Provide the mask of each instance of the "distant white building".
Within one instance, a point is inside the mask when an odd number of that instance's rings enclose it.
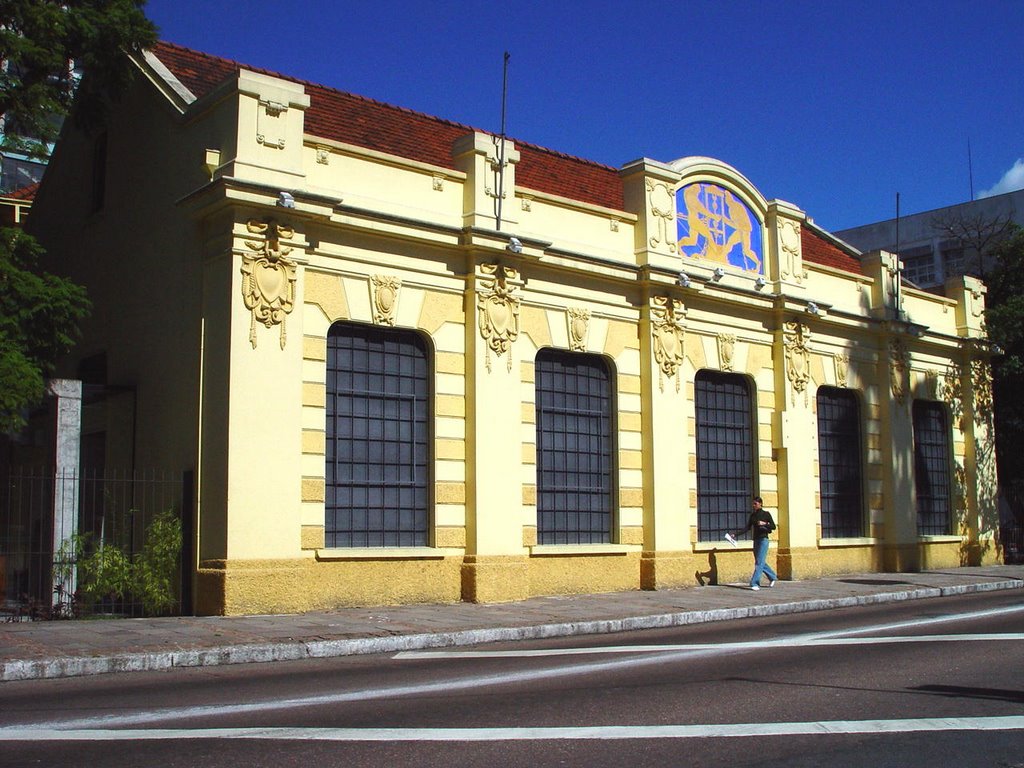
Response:
[[[879,249],[899,253],[904,264],[904,277],[921,288],[940,287],[949,276],[966,274],[983,277],[992,265],[979,259],[976,246],[984,244],[986,235],[1010,221],[1024,227],[1024,189],[907,216],[901,216],[899,220],[891,219],[834,232],[836,236],[863,252]]]

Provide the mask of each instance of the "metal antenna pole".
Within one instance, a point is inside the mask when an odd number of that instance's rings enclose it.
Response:
[[[507,50],[504,55],[503,77],[500,142],[498,152],[499,174],[496,207],[496,229],[500,232],[502,217],[502,204],[504,196],[505,146],[506,132],[506,109],[508,64],[511,55]]]
[[[900,193],[896,192],[896,222],[895,233],[896,243],[895,247],[896,265],[894,279],[894,291],[896,318],[900,320],[901,314],[901,260],[899,251],[900,247]]]
[[[973,177],[973,170],[971,146],[970,138],[969,136],[967,141],[968,157],[969,176],[970,190],[970,200],[973,202],[975,198],[974,194]]]

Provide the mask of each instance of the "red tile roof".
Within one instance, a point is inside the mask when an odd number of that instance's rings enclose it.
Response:
[[[200,97],[242,68],[302,84],[310,98],[310,106],[306,112],[305,127],[307,133],[443,167],[454,168],[451,147],[457,139],[477,129],[262,69],[205,54],[162,41],[152,51],[192,93]],[[519,186],[619,210],[624,206],[621,180],[616,169],[525,143],[515,141],[521,159],[516,169]]]
[[[861,262],[808,227],[804,226],[801,230],[802,252],[803,258],[810,262],[832,267],[849,272],[861,274]]]
[[[302,84],[311,101],[305,117],[305,130],[309,134],[447,168],[454,168],[451,147],[457,139],[477,129],[274,72],[202,53],[167,42],[158,42],[152,52],[195,96],[201,97],[239,70],[244,69]],[[516,170],[517,186],[617,210],[624,209],[623,185],[617,169],[515,140],[520,157]],[[859,273],[859,261],[802,227],[804,256],[807,260]]]
[[[5,197],[17,200],[25,200],[29,201],[33,200],[40,186],[40,182],[36,182],[6,194]]]

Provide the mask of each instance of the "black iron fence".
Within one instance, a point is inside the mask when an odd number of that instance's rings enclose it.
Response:
[[[191,474],[150,472],[60,474],[34,467],[6,470],[0,494],[0,620],[64,618],[97,615],[132,616],[179,614],[189,599],[190,567],[182,568],[183,522],[187,536],[190,520]]]

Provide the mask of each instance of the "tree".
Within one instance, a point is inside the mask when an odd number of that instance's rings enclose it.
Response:
[[[132,76],[132,65],[124,52],[138,52],[156,41],[156,29],[143,13],[144,0],[3,0],[0,5],[0,117],[8,128],[4,132],[4,147],[28,154],[44,155],[59,131],[59,118],[67,114],[75,100],[75,118],[79,126],[87,130],[102,124],[110,98],[122,92]],[[72,67],[85,73],[81,84],[77,83]]]
[[[87,315],[89,304],[84,289],[65,279],[53,275],[37,273],[36,266],[42,249],[32,237],[17,229],[3,228],[0,232],[0,431],[15,431],[23,425],[23,409],[42,400],[44,392],[44,377],[52,372],[54,361],[71,347],[76,337],[78,324]]]
[[[1,0],[0,5],[0,118],[4,126],[2,148],[30,155],[46,155],[74,101],[73,117],[86,132],[102,125],[110,102],[124,90],[133,72],[127,52],[137,52],[155,43],[156,29],[143,13],[144,0]],[[42,250],[35,240],[19,230],[0,228],[0,431],[14,431],[23,425],[23,411],[42,400],[45,376],[53,372],[56,359],[69,350],[77,337],[79,322],[87,315],[89,303],[82,288],[65,279],[37,271]],[[79,84],[74,69],[84,73]]]
[[[957,210],[933,218],[930,223],[934,230],[954,242],[962,249],[965,258],[970,257],[976,260],[976,270],[968,270],[973,274],[985,279],[986,273],[986,266],[991,256],[990,251],[1008,235],[1013,225],[1011,215],[991,215],[980,211],[972,212]]]
[[[1019,395],[1024,389],[1024,229],[1014,226],[1007,237],[991,250],[996,266],[988,280],[986,323],[990,339],[1003,351],[993,361],[993,384],[997,458],[1001,485],[1024,499],[1024,453],[1020,447],[1024,442],[1024,399]]]

